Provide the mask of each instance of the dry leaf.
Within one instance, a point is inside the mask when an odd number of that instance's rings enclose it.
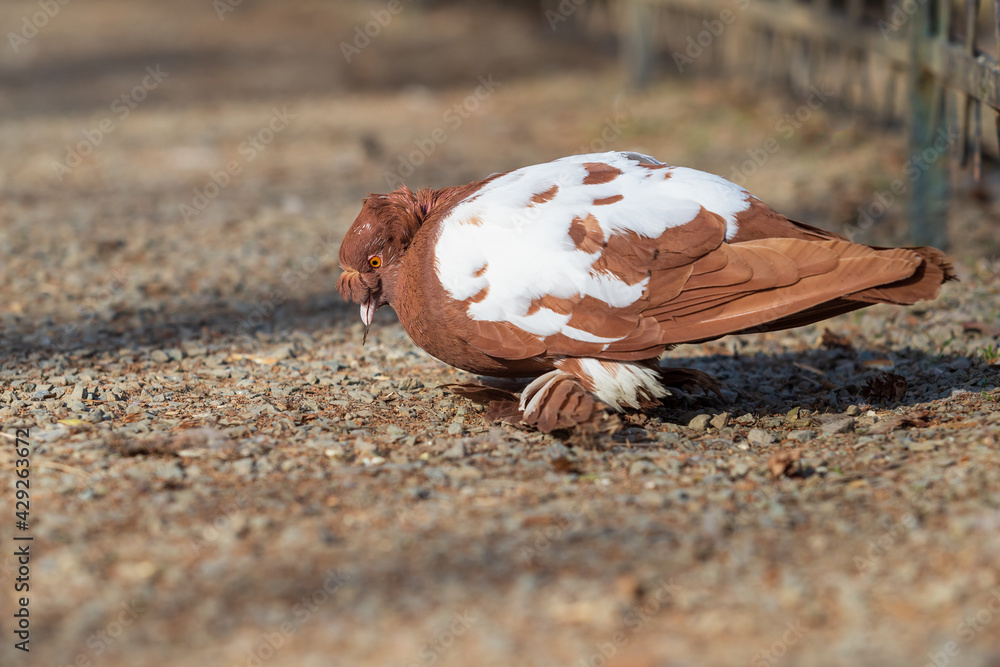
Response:
[[[820,342],[823,347],[829,349],[840,349],[849,352],[853,352],[854,348],[849,339],[844,336],[835,333],[828,329],[824,329]]]
[[[872,433],[878,434],[890,432],[896,430],[914,428],[925,428],[932,425],[928,419],[931,415],[930,411],[923,410],[921,411],[915,411],[902,415],[897,415],[879,423],[872,429]]]
[[[1000,337],[1000,326],[993,324],[976,322],[972,321],[962,322],[963,331],[968,332],[972,331],[983,334],[989,337]]]
[[[721,391],[721,387],[718,381],[710,375],[698,369],[661,367],[659,369],[661,382],[668,387],[676,387],[686,392],[692,392],[699,389],[706,394],[712,392],[721,399],[725,398]]]
[[[799,468],[799,462],[801,458],[801,449],[798,448],[789,450],[783,450],[773,453],[769,458],[766,465],[774,477],[791,476],[798,472]]]
[[[886,358],[878,358],[876,359],[871,359],[860,362],[862,367],[870,369],[889,369],[895,366],[893,360]]]
[[[550,463],[555,471],[573,474],[578,474],[580,471],[573,460],[565,456],[561,456],[556,458],[551,459]]]
[[[865,399],[871,402],[889,402],[900,401],[906,393],[908,385],[904,377],[894,373],[883,373],[881,377],[871,377],[860,391],[860,395]]]

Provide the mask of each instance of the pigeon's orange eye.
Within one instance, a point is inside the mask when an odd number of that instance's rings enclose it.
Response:
[[[382,261],[381,257],[376,255],[369,259],[369,263],[372,268],[378,268],[382,265]]]

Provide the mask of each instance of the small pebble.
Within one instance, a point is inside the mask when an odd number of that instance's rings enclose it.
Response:
[[[710,421],[711,426],[716,429],[720,430],[724,428],[728,425],[730,417],[729,412],[724,412],[714,416]]]
[[[712,417],[707,414],[699,414],[689,421],[688,427],[694,430],[701,432],[706,431]]]
[[[774,442],[774,437],[768,432],[759,428],[753,428],[748,432],[747,437],[748,442],[755,446],[765,446]]]
[[[249,458],[244,458],[238,460],[233,463],[233,473],[239,476],[246,477],[251,475],[254,463],[253,459]]]
[[[377,450],[377,446],[375,442],[368,440],[363,440],[359,438],[356,442],[354,447],[355,451],[358,456],[373,456]]]
[[[795,430],[789,432],[787,437],[798,442],[807,442],[815,438],[815,433],[813,430],[805,429],[801,429]]]
[[[940,441],[913,441],[911,440],[905,443],[907,450],[915,452],[925,452],[934,451],[940,443]]]
[[[854,431],[855,421],[853,417],[846,416],[844,417],[835,419],[827,422],[822,425],[821,429],[823,433],[828,435],[849,433]]]
[[[746,462],[741,460],[733,464],[730,468],[730,476],[733,478],[738,478],[746,476],[749,472],[751,468]]]
[[[632,477],[639,476],[655,472],[657,470],[656,466],[649,461],[645,460],[639,460],[632,463],[629,468],[629,476]]]
[[[451,447],[442,454],[443,457],[449,459],[459,459],[466,456],[466,452],[464,443],[460,441]]]

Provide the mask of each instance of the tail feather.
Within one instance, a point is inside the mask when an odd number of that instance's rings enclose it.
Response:
[[[878,303],[909,305],[921,300],[935,299],[942,284],[957,279],[952,265],[941,251],[931,247],[886,248],[851,244],[877,252],[878,258],[871,258],[875,262],[886,259],[909,259],[914,265],[913,270],[903,277],[889,282],[853,292],[844,293],[837,298],[819,303],[795,313],[787,314],[775,320],[753,327],[753,331],[771,331],[801,326]],[[761,207],[757,222],[742,228],[734,241],[738,242],[757,241],[772,238],[791,238],[822,243],[826,241],[849,241],[841,235],[792,220]]]
[[[954,278],[953,271],[941,253],[931,248],[875,248],[842,240],[822,240],[785,237],[755,240],[724,246],[718,251],[732,256],[724,267],[702,280],[693,279],[697,287],[683,290],[673,299],[652,305],[645,314],[656,318],[660,325],[660,343],[672,344],[708,340],[731,333],[772,331],[808,324],[877,303],[908,304],[935,297],[943,281]]]
[[[957,279],[953,267],[941,251],[930,247],[911,247],[898,249],[915,254],[924,260],[909,277],[891,283],[848,295],[845,298],[867,304],[876,303],[886,303],[900,305],[909,305],[918,301],[936,298],[941,284]],[[889,249],[877,248],[884,251]]]

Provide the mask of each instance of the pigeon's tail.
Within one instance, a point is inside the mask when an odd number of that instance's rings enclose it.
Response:
[[[952,266],[943,253],[935,248],[927,247],[913,247],[897,249],[909,252],[921,258],[922,262],[909,277],[884,285],[848,295],[847,299],[869,303],[885,303],[901,305],[909,305],[921,300],[936,298],[940,286],[945,282],[957,279]],[[892,249],[876,248],[876,250],[885,251]]]
[[[752,328],[752,332],[777,331],[807,325],[875,304],[910,305],[922,300],[929,300],[936,297],[942,284],[957,279],[952,266],[941,251],[928,247],[906,248],[871,248],[880,254],[901,255],[908,253],[920,259],[910,276],[826,301],[801,311]]]
[[[876,248],[851,242],[831,234],[817,235],[810,232],[799,236],[770,237],[724,244],[718,251],[695,262],[684,288],[671,299],[653,305],[645,312],[659,321],[659,342],[670,344],[710,340],[727,334],[766,332],[801,326],[877,303],[906,304],[934,297],[943,282],[954,279],[953,271],[941,253],[931,248]]]
[[[804,326],[878,303],[887,303],[897,305],[909,305],[925,299],[933,299],[937,294],[941,284],[950,280],[957,280],[950,265],[935,248],[900,248],[900,250],[909,250],[922,255],[927,251],[939,256],[940,261],[936,262],[929,257],[914,271],[912,276],[906,278],[827,301],[797,313],[780,318],[749,330],[747,332],[779,331]]]
[[[935,297],[943,283],[957,278],[943,252],[929,247],[893,248],[874,247],[854,242],[837,234],[786,218],[762,206],[756,217],[741,225],[739,233],[721,249],[735,260],[719,271],[706,265],[707,275],[698,277],[699,263],[707,263],[707,257],[694,264],[695,286],[703,285],[702,289],[684,290],[678,297],[651,310],[662,326],[661,341],[670,344],[710,340],[731,333],[751,333],[781,330],[806,325],[878,303],[906,305]],[[749,278],[736,275],[740,268]]]

